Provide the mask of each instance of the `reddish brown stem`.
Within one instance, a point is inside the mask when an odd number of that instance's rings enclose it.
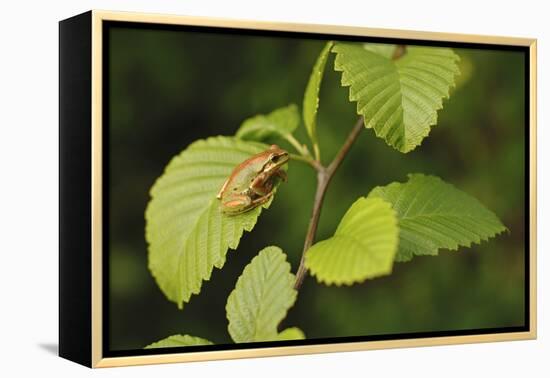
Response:
[[[314,241],[321,213],[322,204],[329,184],[336,171],[339,167],[363,128],[363,117],[360,117],[354,126],[338,153],[328,167],[324,167],[319,163],[315,168],[317,171],[317,187],[314,200],[312,212],[305,240],[300,264],[296,274],[296,279],[294,287],[297,291],[300,288],[306,275],[307,270],[305,266],[305,257],[306,253],[312,245]]]

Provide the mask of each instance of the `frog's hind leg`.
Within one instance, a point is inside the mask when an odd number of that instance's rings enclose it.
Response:
[[[253,202],[249,196],[243,195],[235,195],[230,198],[223,201],[221,206],[222,212],[230,214],[237,214],[246,211],[251,207]]]
[[[254,208],[264,204],[270,200],[273,195],[273,193],[275,192],[271,191],[263,196],[262,196],[255,199],[251,202],[251,207],[253,207]]]

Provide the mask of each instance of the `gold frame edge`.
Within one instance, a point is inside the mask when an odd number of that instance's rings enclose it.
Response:
[[[529,255],[529,281],[530,289],[529,296],[530,310],[530,332],[533,338],[537,338],[537,300],[536,296],[537,280],[537,39],[531,41],[529,48],[529,87],[530,91],[529,96],[530,101],[528,110],[529,112],[529,139],[530,153],[529,157],[530,161],[529,170],[530,189],[529,198],[530,215],[529,220],[530,229],[529,240],[530,244]]]

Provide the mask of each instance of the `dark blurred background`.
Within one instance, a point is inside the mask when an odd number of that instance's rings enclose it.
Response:
[[[266,245],[278,245],[286,252],[295,272],[299,261],[315,188],[315,175],[309,167],[292,161],[289,168],[289,182],[280,186],[272,207],[263,213],[252,233],[245,233],[237,251],[229,251],[224,270],[214,270],[211,280],[203,284],[202,292],[180,310],[162,294],[147,268],[147,247],[144,237],[144,212],[149,198],[148,191],[169,160],[198,138],[233,134],[245,118],[296,102],[301,107],[303,93],[313,65],[324,42],[316,40],[114,27],[109,30],[109,63],[110,206],[109,295],[110,349],[136,349],[173,334],[191,334],[219,343],[230,343],[225,314],[225,302],[244,266]],[[307,277],[296,302],[282,326],[299,326],[309,338],[522,326],[524,321],[525,190],[524,56],[520,52],[471,49],[459,49],[461,74],[429,137],[414,151],[404,155],[389,147],[370,130],[364,130],[329,187],[317,236],[318,240],[332,235],[342,215],[357,197],[366,195],[375,186],[406,180],[406,173],[417,172],[437,175],[475,197],[497,214],[511,232],[481,244],[455,252],[441,251],[439,257],[417,257],[407,263],[396,263],[392,275],[349,287],[329,287],[317,284],[313,278]],[[340,75],[332,70],[333,56],[328,62],[321,93],[318,129],[324,162],[332,158],[356,120],[355,104],[348,102],[348,89],[340,86]],[[296,137],[304,141],[308,140],[301,125]]]

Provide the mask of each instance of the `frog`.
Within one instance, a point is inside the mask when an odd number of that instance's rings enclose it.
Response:
[[[216,197],[221,201],[221,211],[226,214],[231,215],[240,214],[251,210],[267,202],[272,197],[277,180],[287,181],[287,176],[286,172],[283,168],[289,159],[289,153],[275,144],[264,151],[250,157],[235,167],[230,175],[223,184]]]

